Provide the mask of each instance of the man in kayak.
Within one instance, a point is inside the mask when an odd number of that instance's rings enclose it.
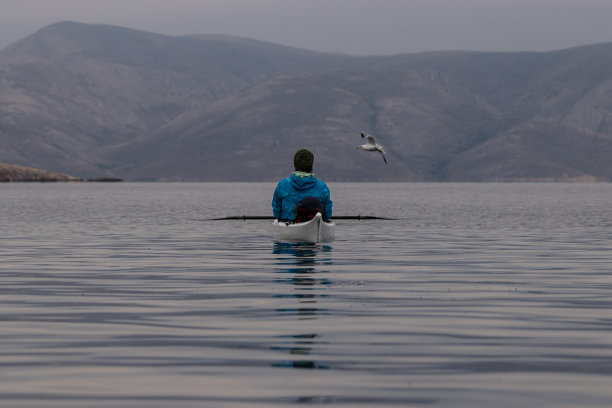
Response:
[[[299,149],[294,156],[294,165],[295,171],[291,176],[284,179],[279,182],[275,190],[272,205],[274,217],[279,220],[301,222],[313,217],[317,212],[321,212],[324,220],[329,220],[332,216],[332,203],[329,189],[324,182],[316,179],[312,171],[314,159],[314,155],[307,149]]]

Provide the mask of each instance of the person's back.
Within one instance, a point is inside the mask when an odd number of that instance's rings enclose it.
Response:
[[[290,176],[280,181],[275,189],[272,205],[274,217],[280,220],[287,221],[295,221],[299,214],[298,204],[304,199],[310,197],[320,201],[322,208],[321,208],[324,219],[330,219],[332,216],[332,203],[329,189],[323,181],[316,179],[312,172],[312,168],[314,157],[312,153],[306,149],[302,149],[297,151],[294,157],[294,166],[296,171]],[[309,207],[317,201],[310,200]]]

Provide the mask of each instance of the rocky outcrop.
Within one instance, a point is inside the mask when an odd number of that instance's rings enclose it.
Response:
[[[15,165],[0,163],[0,182],[79,182],[83,180],[77,177],[24,166]]]

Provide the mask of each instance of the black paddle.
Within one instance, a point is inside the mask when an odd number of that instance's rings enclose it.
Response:
[[[394,218],[380,217],[376,216],[360,215],[354,216],[336,216],[332,217],[332,220],[375,220],[394,220]],[[213,221],[224,220],[268,220],[268,219],[272,220],[276,218],[272,216],[251,216],[244,215],[240,216],[233,216],[217,218],[209,219]]]

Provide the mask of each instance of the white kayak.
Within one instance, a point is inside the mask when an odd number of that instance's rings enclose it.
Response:
[[[335,238],[335,228],[336,224],[332,222],[325,222],[322,217],[321,213],[317,213],[312,219],[306,222],[298,223],[288,223],[274,219],[273,226],[275,233],[275,240],[283,242],[310,242],[314,243],[323,242],[332,242]]]

